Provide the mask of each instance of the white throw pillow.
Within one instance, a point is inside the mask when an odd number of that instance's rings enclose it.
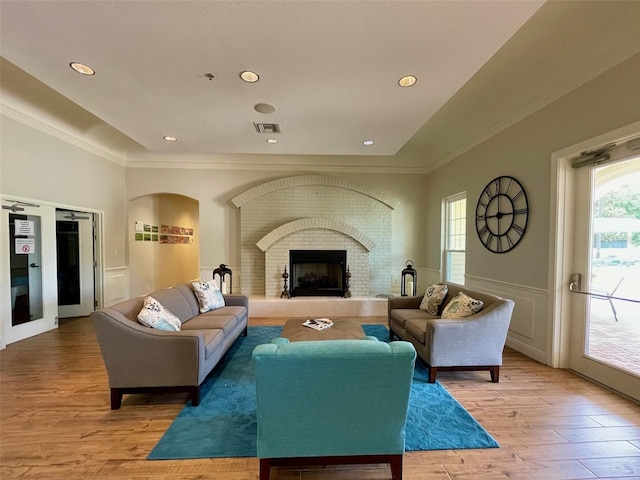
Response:
[[[464,318],[479,312],[483,306],[483,302],[472,298],[460,291],[447,305],[442,312],[442,318],[455,319]]]
[[[145,299],[143,308],[138,315],[138,320],[142,325],[159,330],[170,331],[179,331],[181,328],[181,322],[178,317],[177,317],[169,311],[155,299],[148,295]]]
[[[192,282],[193,288],[199,303],[200,311],[201,313],[220,308],[225,306],[225,301],[223,296],[217,286],[217,283],[213,280],[206,282]]]
[[[432,284],[427,289],[419,307],[419,309],[423,310],[432,315],[438,315],[440,306],[447,294],[449,286],[440,284]]]

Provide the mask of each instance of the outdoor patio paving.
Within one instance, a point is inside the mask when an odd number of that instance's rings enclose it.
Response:
[[[596,359],[631,372],[640,376],[640,303],[612,300],[617,313],[617,323],[608,300],[592,298],[591,303],[591,317],[589,343],[589,355]],[[614,296],[640,300],[640,264],[632,266],[622,266],[598,268],[594,268],[594,285],[611,290],[618,282],[620,278],[624,278]]]

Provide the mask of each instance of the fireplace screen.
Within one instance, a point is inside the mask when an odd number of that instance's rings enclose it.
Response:
[[[346,288],[346,250],[290,250],[290,291],[292,296],[343,296]]]

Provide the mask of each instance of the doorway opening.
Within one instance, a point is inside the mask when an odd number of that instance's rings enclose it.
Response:
[[[63,209],[56,209],[56,240],[58,311],[58,317],[63,318],[87,316],[96,308],[96,246],[95,221],[94,214],[90,213]]]

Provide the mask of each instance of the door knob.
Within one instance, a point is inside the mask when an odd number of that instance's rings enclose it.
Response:
[[[37,268],[41,266],[35,263],[31,263],[30,266],[32,268]]]

